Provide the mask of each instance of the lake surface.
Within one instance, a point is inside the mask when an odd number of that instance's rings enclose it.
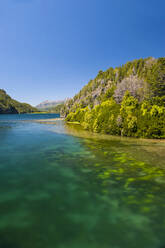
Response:
[[[83,131],[78,126],[66,125],[61,121],[54,123],[45,124],[35,122],[35,120],[59,117],[53,114],[43,115],[0,115],[0,248],[140,248],[165,248],[165,142],[130,139],[93,134]]]

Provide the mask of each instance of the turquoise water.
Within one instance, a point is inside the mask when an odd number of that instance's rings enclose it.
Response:
[[[88,133],[83,131],[77,126],[65,125],[62,121],[46,124],[34,122],[35,119],[55,118],[57,115],[31,115],[0,115],[0,248],[120,248],[165,248],[165,142],[128,139]]]

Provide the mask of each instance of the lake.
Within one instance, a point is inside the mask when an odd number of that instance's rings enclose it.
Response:
[[[165,141],[123,138],[91,133],[84,131],[77,125],[67,125],[62,121],[42,123],[35,120],[57,118],[56,114],[24,114],[22,115],[0,115],[0,248],[140,248],[165,248]]]

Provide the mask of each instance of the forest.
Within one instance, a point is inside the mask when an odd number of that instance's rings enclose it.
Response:
[[[110,68],[104,72],[103,71],[99,71],[98,75],[86,85],[82,89],[74,98],[67,101],[61,111],[61,115],[65,116],[67,122],[76,122],[82,125],[83,128],[94,132],[99,132],[114,135],[118,135],[131,137],[154,138],[165,138],[165,58],[159,58],[157,59],[150,57],[145,59],[140,59],[129,62],[122,66],[117,68]]]
[[[21,103],[13,99],[8,95],[7,94],[3,89],[0,89],[0,114],[11,114],[26,113],[30,113],[37,112],[38,110],[30,105],[26,103]]]

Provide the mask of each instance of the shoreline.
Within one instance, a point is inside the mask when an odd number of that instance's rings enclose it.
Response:
[[[87,130],[83,129],[83,128],[79,122],[72,122],[66,121],[66,124],[71,127],[71,126],[75,126],[75,133],[76,131],[76,127],[81,127],[81,134],[83,133],[83,135],[88,135],[92,138],[97,138],[99,137],[101,139],[113,139],[111,138],[118,140],[128,140],[128,142],[133,141],[139,142],[141,141],[153,143],[161,143],[165,144],[165,139],[155,139],[151,138],[150,140],[150,138],[134,137],[121,136],[117,135],[112,135],[104,133],[100,133],[94,132]],[[77,134],[80,131],[80,130],[77,130]],[[81,136],[82,138],[82,135],[80,135]]]
[[[83,129],[83,128],[79,122],[74,122],[66,121],[65,124],[71,127],[72,126],[74,126],[75,128],[75,132],[71,132],[70,134],[75,135],[76,132],[77,134],[76,136],[82,137],[87,135],[88,137],[92,138],[109,139],[113,139],[111,138],[118,140],[128,140],[128,142],[133,141],[139,142],[141,141],[153,143],[160,143],[165,144],[165,139],[153,139],[131,137],[121,136],[107,134],[101,133],[97,133],[87,130]],[[46,119],[30,120],[30,121],[43,124],[56,124],[57,121],[64,121],[65,119],[64,117],[60,117],[58,118]],[[76,130],[76,127],[79,127],[81,128],[81,132],[80,130]]]
[[[64,120],[65,118],[60,117],[58,118],[42,119],[34,120],[32,121],[39,122],[51,122]]]

